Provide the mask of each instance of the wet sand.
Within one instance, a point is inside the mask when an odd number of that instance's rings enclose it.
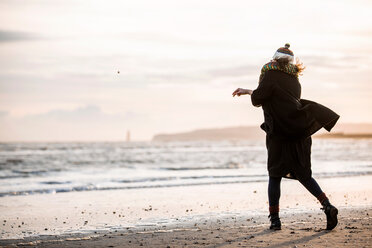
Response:
[[[104,234],[83,236],[79,235],[61,236],[49,236],[37,239],[15,240],[1,241],[4,246],[12,245],[32,247],[371,247],[372,243],[372,208],[362,208],[354,209],[340,208],[339,225],[332,231],[324,231],[325,217],[322,213],[314,212],[291,214],[287,213],[282,216],[283,224],[283,229],[279,231],[269,231],[267,221],[262,215],[252,219],[234,218],[221,218],[216,222],[204,221],[196,223],[194,227],[172,229],[160,228],[156,230],[142,231],[111,231]]]
[[[52,195],[11,196],[1,198],[0,208],[2,225],[0,245],[5,246],[25,245],[29,246],[46,247],[172,247],[296,247],[371,247],[371,231],[372,197],[371,176],[359,176],[361,177],[327,178],[318,180],[324,191],[329,195],[331,202],[340,209],[340,223],[335,230],[329,232],[323,230],[326,220],[318,202],[296,181],[284,180],[282,184],[281,211],[283,231],[274,232],[268,231],[269,224],[267,209],[267,183],[251,183],[147,189],[102,191],[63,193]]]

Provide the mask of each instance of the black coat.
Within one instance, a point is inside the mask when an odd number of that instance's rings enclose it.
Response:
[[[301,86],[297,77],[280,71],[270,70],[265,73],[256,90],[254,90],[251,96],[252,104],[257,107],[262,106],[264,113],[264,123],[260,126],[266,133],[266,145],[268,152],[268,167],[269,175],[273,177],[286,177],[304,180],[311,178],[311,135],[323,127],[329,132],[339,119],[339,115],[323,105],[304,99],[300,99],[301,95]]]

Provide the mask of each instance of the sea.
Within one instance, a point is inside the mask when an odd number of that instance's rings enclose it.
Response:
[[[126,190],[145,188],[176,187],[186,187],[192,185],[204,185],[250,183],[267,181],[268,177],[266,164],[267,160],[267,153],[264,141],[221,141],[175,142],[83,142],[61,143],[0,143],[0,197],[41,194],[57,194],[62,193],[121,189]],[[312,154],[312,163],[313,177],[318,178],[354,177],[372,174],[372,139],[313,139]]]

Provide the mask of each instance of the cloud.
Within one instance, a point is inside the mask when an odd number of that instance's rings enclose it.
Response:
[[[121,113],[112,114],[102,111],[100,107],[96,105],[88,105],[69,110],[55,109],[45,113],[33,115],[29,115],[22,117],[16,117],[0,118],[0,141],[7,141],[90,141],[99,140],[103,141],[108,140],[125,140],[127,130],[130,130],[136,140],[149,136],[147,129],[149,122],[146,115],[140,113],[129,111]]]
[[[238,80],[244,77],[254,75],[256,78],[258,74],[259,76],[260,67],[255,65],[236,65],[238,66],[220,67],[216,67],[209,69],[196,69],[193,71],[187,71],[175,73],[170,72],[166,73],[157,73],[147,74],[146,77],[147,80],[153,80],[171,84],[180,83],[197,84],[209,82],[216,80],[227,80],[228,77],[230,81],[231,80]]]
[[[324,56],[310,55],[301,56],[301,62],[304,62],[305,67],[306,66],[319,67],[333,69],[348,69],[353,70],[358,69],[362,69],[364,68],[364,64],[369,63],[369,58],[364,56]]]
[[[245,76],[254,73],[258,74],[260,69],[260,68],[254,65],[243,65],[239,66],[231,67],[220,68],[207,71],[209,72],[207,73],[215,77],[223,76],[236,77]]]
[[[88,106],[79,107],[75,109],[71,110],[66,110],[56,109],[45,113],[33,115],[29,115],[24,117],[25,120],[46,121],[56,121],[65,122],[63,121],[72,122],[77,122],[94,121],[96,122],[120,120],[134,119],[138,115],[133,112],[127,112],[123,114],[110,114],[103,112],[99,106],[93,105],[86,105]]]
[[[99,118],[104,116],[104,114],[98,106],[93,105],[89,105],[87,106],[78,108],[74,110],[53,110],[42,114],[30,116],[28,118],[40,119],[61,120],[88,120],[93,119],[98,117]]]
[[[0,111],[0,118],[3,118],[8,116],[10,114],[6,111]]]
[[[363,30],[355,31],[355,30],[347,32],[349,33],[349,34],[354,36],[355,35],[363,37],[367,37],[368,38],[372,36],[372,30],[370,29],[365,29],[367,30]]]
[[[172,44],[176,43],[179,44],[188,45],[199,44],[202,42],[191,41],[193,40],[188,40],[171,35],[167,34],[156,33],[132,32],[127,32],[123,33],[118,34],[120,35],[115,35],[120,38],[127,39],[125,40],[142,41],[154,43],[153,42],[168,44],[170,43]]]
[[[38,39],[42,38],[40,36],[33,33],[16,31],[12,31],[0,30],[0,43],[7,42],[26,41]]]

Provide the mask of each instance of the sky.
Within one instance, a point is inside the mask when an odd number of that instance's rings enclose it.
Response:
[[[231,98],[231,94],[237,87],[256,89],[261,66],[269,61],[276,50],[287,42],[291,44],[291,49],[307,68],[300,78],[303,98],[319,102],[341,115],[340,122],[372,122],[372,86],[371,81],[372,39],[372,2],[364,0],[264,1],[230,0],[184,0],[139,0],[133,1],[117,0],[0,0],[0,141],[124,141],[128,130],[133,140],[150,140],[155,134],[189,131],[200,128],[212,128],[257,125],[263,122],[262,110],[252,106],[249,96]]]

